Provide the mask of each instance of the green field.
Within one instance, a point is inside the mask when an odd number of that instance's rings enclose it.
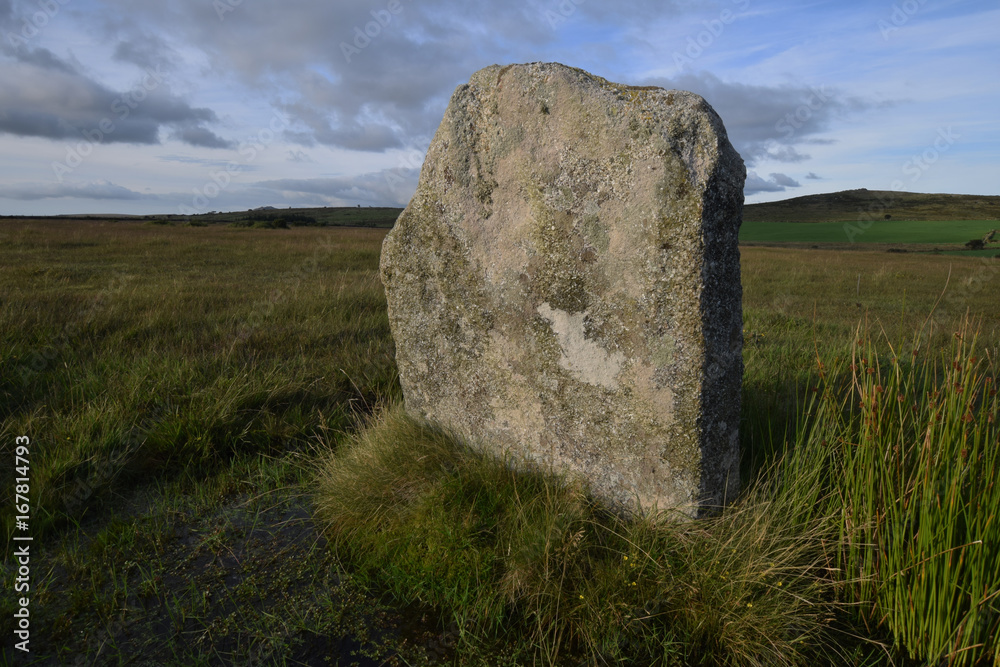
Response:
[[[294,226],[290,229],[172,226],[133,221],[0,221],[5,260],[0,266],[0,457],[13,462],[16,436],[29,435],[32,554],[31,661],[16,664],[298,665],[305,664],[464,664],[857,665],[996,664],[1000,590],[1000,463],[997,459],[996,361],[1000,351],[1000,309],[995,308],[1000,261],[943,256],[767,247],[741,247],[744,298],[744,383],[741,430],[746,496],[716,519],[688,526],[614,520],[588,501],[582,488],[537,472],[516,472],[470,454],[459,442],[399,414],[400,392],[377,265],[384,230]],[[14,515],[4,511],[4,580],[13,581]],[[0,595],[4,657],[9,658],[16,602]],[[0,465],[0,503],[14,506],[14,470]],[[978,340],[955,337],[968,313],[977,316]]]
[[[914,221],[882,220],[868,223],[863,221],[807,223],[744,221],[740,230],[740,242],[801,243],[830,243],[839,244],[854,243],[950,245],[962,245],[972,239],[980,239],[992,230],[1000,228],[1000,224],[995,220]],[[994,254],[1000,253],[1000,244],[995,244],[993,248]]]
[[[403,209],[396,207],[350,207],[280,208],[268,207],[242,211],[219,212],[215,211],[193,215],[164,214],[150,215],[70,215],[53,218],[24,216],[7,216],[7,222],[38,222],[48,220],[60,222],[124,222],[150,222],[154,224],[176,226],[193,226],[226,225],[239,227],[274,228],[284,229],[303,226],[336,226],[390,229]]]

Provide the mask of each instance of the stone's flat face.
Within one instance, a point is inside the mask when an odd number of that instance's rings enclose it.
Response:
[[[692,516],[734,498],[738,489],[742,319],[737,231],[741,222],[745,168],[714,111],[702,98],[687,92],[624,86],[557,63],[485,67],[456,90],[427,154],[416,193],[384,241],[381,268],[407,411],[449,426],[481,447],[510,452],[585,478],[596,495],[616,506],[635,510],[678,509]]]

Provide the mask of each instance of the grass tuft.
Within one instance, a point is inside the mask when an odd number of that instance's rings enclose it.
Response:
[[[996,396],[993,354],[977,354],[973,331],[967,323],[938,358],[918,346],[891,345],[859,330],[846,355],[831,351],[818,363],[807,398],[796,401],[791,440],[737,501],[714,518],[692,522],[661,515],[620,518],[602,509],[578,482],[475,450],[438,427],[407,416],[399,406],[388,409],[320,464],[316,508],[339,553],[372,586],[388,586],[401,600],[432,605],[457,622],[467,643],[513,643],[521,654],[548,665],[583,659],[598,664],[752,665],[861,664],[894,655],[934,664],[972,665],[997,658],[1000,629],[1000,553],[996,517],[1000,508],[1000,405]]]
[[[316,509],[340,556],[372,585],[387,586],[402,600],[436,606],[479,641],[513,642],[529,658],[556,665],[563,659],[595,661],[599,663],[791,665],[836,646],[830,621],[836,610],[836,580],[830,576],[831,555],[823,549],[830,523],[817,518],[803,524],[774,484],[765,484],[714,519],[695,522],[665,520],[664,516],[621,518],[602,509],[578,482],[477,452],[437,427],[410,417],[399,406],[390,408],[320,465]]]
[[[860,331],[847,356],[822,370],[813,406],[812,427],[801,431],[794,459],[808,467],[820,463],[826,469],[827,511],[835,517],[841,544],[840,564],[854,582],[847,588],[850,601],[866,608],[865,619],[871,625],[885,624],[895,638],[897,648],[928,664],[971,665],[990,658],[1000,660],[1000,532],[996,522],[1000,507],[1000,403],[997,397],[995,351],[977,351],[976,329],[967,321],[956,331],[950,346],[935,356],[921,347],[919,335],[911,345],[893,345]]]

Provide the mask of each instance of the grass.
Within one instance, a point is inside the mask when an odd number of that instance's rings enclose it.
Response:
[[[761,221],[745,222],[740,228],[740,240],[747,242],[850,243],[868,243],[961,245],[972,239],[981,239],[984,235],[1000,226],[997,220],[906,221],[900,220],[880,220],[872,222],[820,222],[804,224],[790,224],[786,222],[767,222]],[[995,245],[991,248],[994,254],[1000,253],[1000,247]]]
[[[872,619],[885,619],[900,645],[914,656],[931,662],[947,660],[953,664],[972,664],[979,655],[1000,656],[1000,549],[996,512],[1000,507],[1000,404],[995,387],[998,347],[977,350],[973,331],[966,327],[955,332],[956,342],[936,359],[906,362],[927,353],[917,345],[896,350],[886,343],[880,353],[870,342],[856,346],[851,361],[851,390],[837,399],[825,394],[819,411],[832,415],[812,438],[837,438],[840,456],[832,471],[841,481],[837,497],[844,511],[843,524],[860,527],[859,535],[851,538],[844,558],[845,566],[872,584],[859,590],[860,599],[873,600]]]
[[[792,446],[717,518],[687,524],[659,516],[620,520],[591,502],[584,486],[519,462],[486,457],[439,429],[406,416],[398,407],[390,410],[319,467],[318,509],[339,552],[372,585],[389,585],[400,599],[441,608],[466,633],[458,635],[458,649],[474,650],[488,641],[520,647],[519,660],[545,663],[724,665],[868,664],[893,653],[929,664],[969,665],[1000,658],[1000,540],[995,518],[1000,507],[1000,400],[996,396],[995,347],[980,359],[968,327],[955,332],[957,342],[938,358],[928,354],[919,337],[903,350],[861,334],[845,359],[819,359],[814,399],[805,404]]]
[[[0,268],[4,307],[0,313],[0,456],[12,460],[14,435],[31,435],[32,665],[119,664],[138,657],[156,664],[499,664],[607,662],[666,664],[932,664],[940,656],[995,663],[996,573],[994,455],[988,444],[997,442],[985,378],[994,378],[1000,323],[991,289],[1000,268],[991,262],[941,256],[743,247],[746,368],[741,433],[746,478],[759,480],[736,505],[712,520],[690,524],[621,520],[592,503],[580,482],[478,455],[444,432],[403,416],[377,265],[382,231],[300,227],[285,230],[167,226],[128,221],[27,221],[0,221],[8,260]],[[926,392],[953,382],[938,355],[962,359],[961,397],[979,395],[971,421]],[[874,432],[856,401],[873,391],[892,408],[898,391],[919,408],[911,421],[892,422],[886,407]],[[893,468],[876,456],[880,442],[924,443],[933,413],[937,459],[913,445]],[[981,314],[975,351],[952,347],[966,311]],[[11,638],[12,595],[0,596],[0,632]],[[0,501],[13,503],[13,472],[0,465]],[[857,323],[867,315],[875,334],[858,342]],[[11,540],[5,539],[5,578],[12,574]],[[930,471],[931,484],[901,482]],[[901,351],[918,342],[917,364]],[[15,528],[3,513],[5,537]]]
[[[982,346],[967,322],[943,351],[929,351],[921,337],[895,342],[861,335],[848,356],[827,365],[820,361],[808,428],[801,428],[789,468],[793,476],[801,468],[821,471],[816,485],[829,491],[819,511],[840,514],[835,523],[840,535],[839,564],[856,581],[849,589],[849,600],[863,607],[867,625],[884,624],[894,636],[897,649],[928,664],[974,664],[979,660],[1000,660],[1000,549],[996,519],[1000,498],[997,444],[1000,440],[1000,403],[996,389],[998,351],[995,339],[989,346]]]
[[[351,403],[396,392],[383,296],[374,267],[379,253],[379,233],[359,230],[324,236],[293,229],[277,240],[264,231],[216,229],[168,229],[115,222],[83,229],[67,223],[61,229],[39,224],[20,227],[7,244],[13,260],[1,270],[0,280],[9,288],[0,320],[4,334],[0,407],[5,433],[36,433],[32,474],[36,531],[66,519],[66,505],[75,505],[79,488],[88,496],[78,509],[83,512],[121,477],[142,481],[182,463],[200,465],[227,459],[234,452],[271,454],[302,446],[323,429],[343,428],[349,421]],[[4,515],[5,535],[13,518]]]
[[[333,586],[343,572],[310,526],[304,455],[321,439],[335,442],[377,398],[398,395],[383,293],[376,274],[382,232],[365,230],[174,228],[130,222],[30,222],[0,226],[11,261],[0,268],[5,307],[0,312],[0,456],[13,461],[14,436],[29,435],[34,651],[39,664],[114,663],[134,653],[163,664],[200,664],[215,655],[238,665],[267,644],[282,661],[324,652],[342,657],[363,647],[351,637],[364,637],[382,611],[378,601],[344,585]],[[12,572],[13,515],[3,512],[5,576]],[[13,504],[13,467],[0,465],[0,493],[6,506]],[[12,637],[13,598],[1,595],[3,636]],[[343,652],[329,645],[344,636]]]
[[[458,440],[393,408],[320,468],[318,506],[339,552],[371,583],[389,582],[400,599],[441,607],[464,632],[458,634],[457,649],[475,651],[488,642],[518,646],[518,662],[625,664],[797,664],[822,644],[836,647],[837,636],[825,621],[836,607],[833,582],[826,577],[822,523],[799,523],[791,505],[775,508],[772,498],[750,496],[721,517],[691,525],[656,520],[626,521],[607,513],[590,501],[583,487],[528,467],[479,455]]]
[[[967,312],[981,315],[982,340],[1000,341],[1000,320],[991,286],[1000,278],[1000,264],[987,260],[904,254],[752,247],[741,248],[744,320],[744,375],[742,441],[745,476],[771,462],[804,408],[799,399],[815,364],[817,351],[844,358],[858,322],[865,317],[885,330],[889,340],[900,341],[920,330],[927,349],[943,349]]]

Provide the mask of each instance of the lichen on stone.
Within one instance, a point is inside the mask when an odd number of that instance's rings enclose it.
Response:
[[[511,453],[583,478],[597,496],[619,509],[648,511],[670,508],[695,516],[735,495],[737,486],[741,308],[736,235],[740,222],[744,168],[712,107],[692,93],[616,84],[563,64],[530,64],[486,67],[457,89],[428,152],[416,195],[384,242],[381,262],[406,409],[463,433],[476,446]]]

